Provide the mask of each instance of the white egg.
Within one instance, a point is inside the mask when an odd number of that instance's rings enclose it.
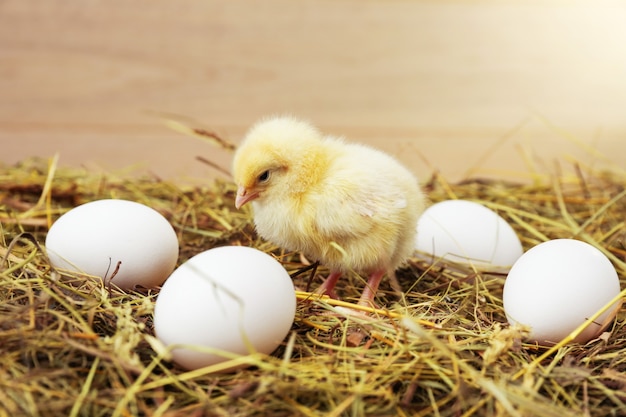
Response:
[[[269,354],[278,347],[290,330],[295,316],[296,300],[294,287],[289,275],[279,262],[269,255],[254,248],[235,246],[213,248],[194,256],[174,271],[162,288],[155,303],[154,324],[156,336],[166,345],[187,345],[187,347],[173,348],[172,352],[174,361],[186,369],[194,369],[222,362],[228,358],[216,351],[202,351],[202,347],[227,352],[238,355],[247,355],[254,351]]]
[[[557,239],[542,243],[528,250],[513,266],[506,279],[503,292],[503,304],[508,321],[512,324],[521,324],[530,328],[529,339],[543,345],[551,345],[559,342],[620,293],[620,284],[616,270],[606,256],[596,248],[584,242],[571,239]],[[574,341],[584,343],[598,336],[606,327],[616,314],[620,305],[619,301],[587,327]]]
[[[471,263],[477,266],[486,265],[505,267],[510,266],[522,255],[523,249],[518,236],[509,224],[495,212],[480,204],[464,200],[447,200],[433,205],[426,209],[418,221],[416,241],[416,249],[420,252],[431,255],[435,258],[443,258],[454,262]]]
[[[157,211],[140,203],[124,200],[105,199],[91,202],[78,206],[61,216],[51,227],[46,238],[45,245],[51,264],[58,269],[66,269],[99,277],[109,280],[120,261],[119,267],[111,282],[123,289],[132,289],[138,286],[149,288],[161,285],[175,268],[179,251],[177,236],[169,222]]]

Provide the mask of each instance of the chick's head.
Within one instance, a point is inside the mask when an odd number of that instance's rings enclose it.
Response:
[[[251,128],[236,152],[233,162],[233,176],[238,188],[235,207],[239,208],[252,200],[262,203],[269,198],[287,198],[296,194],[305,192],[324,172],[325,159],[322,135],[309,124],[290,117],[278,117],[263,120]]]

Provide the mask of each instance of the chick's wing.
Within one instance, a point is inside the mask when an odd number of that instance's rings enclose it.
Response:
[[[319,234],[332,241],[337,241],[347,238],[367,238],[373,230],[386,226],[393,227],[397,220],[397,213],[406,207],[407,203],[404,195],[399,188],[383,178],[373,180],[363,176],[354,175],[349,178],[338,176],[331,181],[327,185],[315,199],[314,227]]]

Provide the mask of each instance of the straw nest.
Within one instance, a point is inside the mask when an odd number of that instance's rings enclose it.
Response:
[[[0,406],[3,415],[58,416],[409,416],[596,416],[626,415],[626,333],[623,310],[602,336],[583,345],[567,343],[548,350],[525,342],[523,330],[508,326],[501,302],[505,273],[414,259],[398,275],[405,296],[399,298],[387,283],[382,285],[378,300],[383,309],[371,312],[368,319],[327,314],[336,304],[326,299],[310,300],[306,291],[317,286],[326,271],[320,267],[316,276],[299,272],[304,266],[298,254],[286,253],[255,237],[250,212],[234,210],[234,187],[226,181],[216,181],[205,188],[181,187],[153,178],[123,178],[79,170],[60,169],[48,161],[29,161],[0,170],[0,216],[2,231],[0,251]],[[158,290],[125,292],[81,276],[61,276],[49,266],[42,243],[50,224],[63,213],[79,204],[102,198],[123,198],[140,202],[159,210],[176,229],[181,246],[180,263],[199,252],[221,245],[249,245],[274,255],[294,277],[300,299],[291,333],[273,355],[253,355],[232,360],[251,365],[233,372],[219,373],[220,365],[187,372],[168,361],[168,353],[153,335],[152,309]],[[432,201],[457,198],[479,201],[502,215],[517,231],[525,248],[553,238],[577,238],[600,248],[613,261],[623,285],[626,279],[625,174],[599,172],[574,164],[572,172],[533,176],[525,185],[488,180],[470,180],[452,185],[436,174],[424,185]],[[350,276],[338,283],[338,292],[348,304],[358,298],[364,282],[358,276]]]

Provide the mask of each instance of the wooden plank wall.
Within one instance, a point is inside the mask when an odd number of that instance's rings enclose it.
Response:
[[[216,172],[195,160],[199,154],[228,168],[231,155],[172,131],[162,125],[160,114],[178,114],[237,142],[250,124],[267,114],[290,113],[310,120],[326,131],[380,147],[396,155],[423,177],[436,168],[453,181],[469,174],[514,177],[526,170],[521,153],[528,152],[550,167],[554,158],[568,154],[599,165],[601,158],[582,149],[575,141],[594,147],[620,168],[626,168],[626,6],[620,1],[445,1],[373,0],[313,1],[269,0],[265,2],[201,0],[46,0],[2,0],[0,8],[0,160],[10,164],[30,156],[48,156],[60,151],[62,165],[83,165],[113,169],[134,165],[167,178],[203,180]]]

